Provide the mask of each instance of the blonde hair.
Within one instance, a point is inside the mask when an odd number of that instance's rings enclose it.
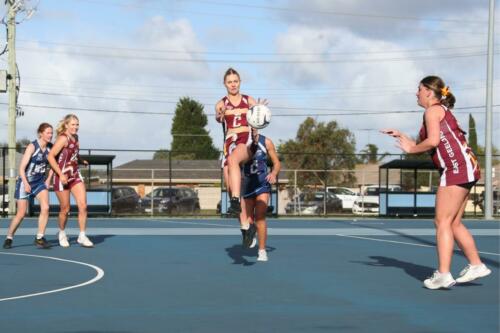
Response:
[[[59,123],[56,130],[58,136],[62,134],[66,131],[67,127],[67,125],[70,121],[74,119],[78,121],[79,121],[78,117],[76,115],[72,114],[69,114],[65,116]]]

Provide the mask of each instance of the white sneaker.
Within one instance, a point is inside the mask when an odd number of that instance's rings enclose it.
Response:
[[[79,244],[83,247],[89,247],[89,248],[94,246],[94,245],[90,240],[85,234],[81,234],[78,236],[77,243]]]
[[[64,231],[59,231],[58,237],[59,243],[60,246],[66,248],[70,246],[67,235],[66,234]]]
[[[473,265],[468,264],[459,274],[459,276],[456,280],[457,283],[464,283],[472,281],[476,279],[481,278],[487,276],[491,274],[491,270],[487,268],[485,264]]]
[[[249,248],[253,248],[255,247],[257,243],[257,239],[254,237],[252,240],[251,244],[250,244]]]
[[[262,249],[258,251],[258,256],[257,261],[268,261],[268,258],[267,253],[265,249],[263,251]]]
[[[429,289],[449,288],[454,285],[455,285],[456,281],[452,277],[451,273],[440,273],[439,271],[435,271],[431,277],[425,280],[424,281],[424,286]]]

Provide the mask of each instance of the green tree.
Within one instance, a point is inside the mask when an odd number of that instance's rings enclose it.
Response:
[[[477,135],[475,121],[471,114],[469,114],[468,133],[468,143],[471,148],[473,152],[477,152],[478,150]]]
[[[172,158],[181,159],[216,159],[219,155],[219,151],[213,144],[212,139],[205,128],[208,122],[207,117],[204,112],[204,108],[202,104],[188,97],[182,97],[177,104],[175,114],[172,125],[171,132],[173,138],[171,148]],[[155,153],[154,158],[168,158],[168,152],[161,150]]]
[[[288,170],[312,170],[308,172],[301,172],[297,179],[297,186],[302,187],[309,185],[342,185],[351,186],[355,181],[355,176],[350,172],[333,172],[329,171],[342,169],[353,170],[356,164],[355,149],[355,140],[354,136],[348,129],[340,128],[336,121],[324,122],[318,122],[309,116],[299,127],[295,139],[287,141],[279,145],[278,150]],[[294,179],[294,172],[290,171],[287,175],[288,179]]]
[[[361,152],[364,155],[358,160],[363,163],[376,163],[383,159],[384,157],[388,155],[388,153],[380,154],[380,157],[378,152],[379,148],[374,144],[367,144],[365,147]]]
[[[24,153],[25,147],[33,141],[26,138],[23,138],[16,141],[16,151],[19,153]],[[0,147],[8,147],[8,143],[2,142],[1,144],[0,142]]]

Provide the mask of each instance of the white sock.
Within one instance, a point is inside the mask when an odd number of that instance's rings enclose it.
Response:
[[[241,227],[242,230],[249,230],[250,226],[250,224],[246,223],[248,224],[242,224]]]
[[[85,233],[85,232],[86,231],[80,231],[79,236],[79,237],[87,235]]]
[[[65,230],[61,229],[59,229],[59,233],[62,235],[66,235]]]
[[[6,236],[6,240],[7,239],[13,240],[13,236]]]
[[[44,234],[42,233],[38,233],[37,232],[36,239],[40,239],[44,237]]]

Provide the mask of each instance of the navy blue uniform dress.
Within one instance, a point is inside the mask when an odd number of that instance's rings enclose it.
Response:
[[[25,170],[26,177],[29,184],[31,188],[31,192],[29,193],[26,192],[21,177],[18,177],[16,182],[15,199],[27,199],[31,196],[36,197],[36,195],[47,188],[45,184],[45,176],[48,163],[47,157],[52,146],[53,145],[49,143],[44,151],[41,148],[37,140],[36,140],[31,143],[34,145],[35,149],[34,153],[33,153]]]
[[[243,170],[244,177],[242,189],[243,198],[253,198],[262,193],[271,193],[271,186],[266,179],[268,174],[267,159],[267,151],[265,143],[266,138],[262,135],[260,135],[257,143],[252,144],[250,148],[253,154],[252,158],[244,165]]]

